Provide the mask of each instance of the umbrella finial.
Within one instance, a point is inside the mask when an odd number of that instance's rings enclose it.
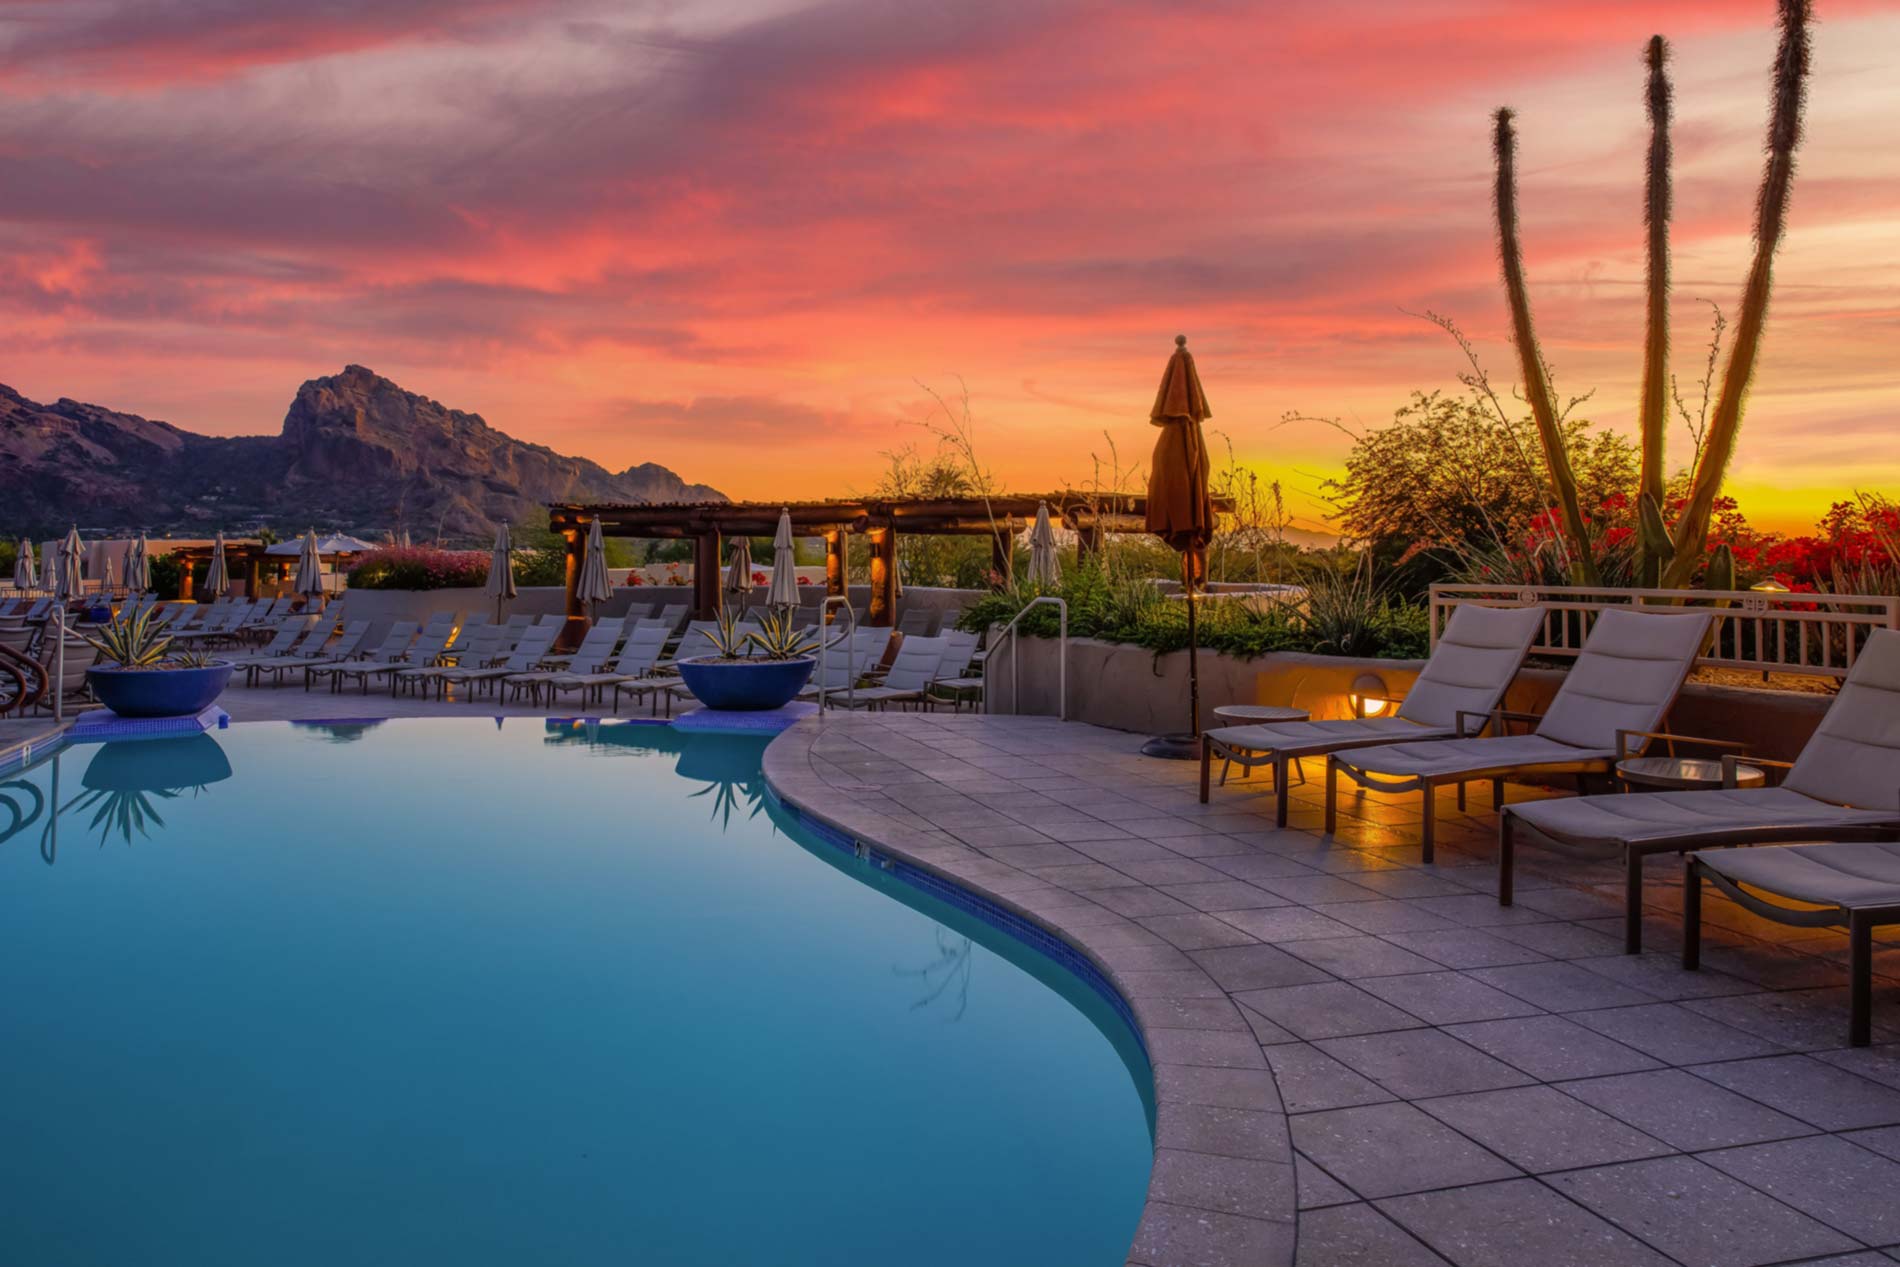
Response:
[[[1174,337],[1177,348],[1185,348],[1187,337],[1183,334],[1178,334]]]

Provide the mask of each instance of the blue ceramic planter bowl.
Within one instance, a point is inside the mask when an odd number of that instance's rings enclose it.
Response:
[[[156,670],[132,670],[98,666],[87,669],[88,683],[96,697],[118,716],[132,718],[160,718],[194,716],[212,704],[226,687],[234,671],[231,663],[219,661],[202,668],[180,668]]]
[[[793,700],[808,681],[816,664],[813,658],[770,661],[721,662],[707,656],[679,661],[678,668],[683,681],[704,707],[724,711],[767,711],[780,708]]]

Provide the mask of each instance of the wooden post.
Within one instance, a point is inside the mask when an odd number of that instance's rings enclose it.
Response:
[[[997,578],[996,587],[1005,589],[1010,588],[1012,582],[1014,533],[1012,521],[1007,519],[991,534],[992,556],[992,570]]]
[[[825,571],[827,596],[848,597],[847,538],[842,528],[824,533],[826,549],[825,558]],[[828,623],[835,618],[837,609],[828,607],[826,619]]]
[[[585,636],[588,622],[578,591],[579,579],[584,557],[584,542],[579,528],[563,529],[564,555],[565,623],[561,634],[557,640],[557,650],[573,650]]]
[[[890,627],[896,623],[897,593],[896,536],[894,528],[873,528],[869,532],[871,594],[866,622],[869,626]]]
[[[178,597],[180,601],[192,601],[194,597],[194,564],[188,559],[179,556],[181,561],[181,573]]]
[[[245,581],[247,598],[254,599],[258,596],[261,583],[261,559],[258,551],[254,550],[246,555]]]
[[[694,597],[693,618],[705,620],[716,619],[719,613],[721,574],[720,562],[721,540],[718,530],[707,530],[694,537],[693,583]]]

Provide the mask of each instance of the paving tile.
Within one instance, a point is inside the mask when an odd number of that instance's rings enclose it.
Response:
[[[1835,1131],[1900,1123],[1900,1093],[1805,1055],[1790,1054],[1690,1067],[1693,1073],[1823,1129]]]
[[[1295,1267],[1442,1267],[1446,1261],[1369,1204],[1363,1203],[1301,1213],[1299,1220]]]
[[[1378,1202],[1378,1208],[1460,1267],[1664,1267],[1669,1267],[1669,1260],[1609,1223],[1534,1180],[1520,1179],[1408,1196]]]
[[[1256,1218],[1277,1218],[1296,1205],[1294,1166],[1286,1162],[1195,1153],[1165,1147],[1156,1149],[1149,1191],[1150,1200]]]
[[[1444,877],[1408,867],[1396,866],[1370,873],[1354,875],[1354,881],[1387,897],[1396,899],[1454,895],[1469,892],[1464,887]]]
[[[1885,1246],[1900,1243],[1900,1164],[1837,1137],[1815,1136],[1705,1153],[1701,1160],[1868,1244]]]
[[[1157,1062],[1154,1071],[1158,1100],[1261,1111],[1279,1111],[1282,1105],[1274,1075],[1264,1069],[1171,1065]]]
[[[1812,1126],[1680,1069],[1665,1069],[1565,1082],[1561,1091],[1608,1113],[1686,1152],[1770,1141],[1813,1133]]]
[[[1649,953],[1634,956],[1623,954],[1620,945],[1614,952],[1600,957],[1574,960],[1579,967],[1644,992],[1656,998],[1676,1000],[1752,992],[1756,988],[1752,984],[1713,970],[1690,971],[1683,968],[1677,955]]]
[[[1844,969],[1819,957],[1795,952],[1778,946],[1751,941],[1738,945],[1705,944],[1702,956],[1703,967],[1752,982],[1764,989],[1782,990],[1831,987],[1845,984],[1846,976]]]
[[[1538,962],[1548,958],[1542,953],[1477,930],[1451,929],[1387,934],[1385,940],[1429,958],[1446,967],[1459,970]]]
[[[1471,970],[1471,976],[1552,1012],[1559,1012],[1630,1005],[1655,1001],[1652,996],[1635,989],[1610,981],[1567,962],[1549,961]]]
[[[1867,1048],[1848,1048],[1812,1053],[1816,1058],[1896,1090],[1900,1090],[1900,1044],[1878,1044]]]
[[[1722,1024],[1673,1003],[1655,1003],[1629,1007],[1569,1013],[1568,1018],[1666,1063],[1675,1065],[1776,1054],[1783,1050],[1776,1044]]]
[[[1143,1028],[1160,1028],[1247,1031],[1249,1026],[1238,1005],[1224,998],[1146,1000],[1136,1009]]]
[[[1350,926],[1354,930],[1379,934],[1449,929],[1459,927],[1452,920],[1414,906],[1408,900],[1383,899],[1376,901],[1339,903],[1313,908]]]
[[[1239,1008],[1240,1013],[1258,1043],[1266,1046],[1297,1042],[1299,1037],[1251,1009]]]
[[[1251,1033],[1220,1030],[1153,1028],[1147,1034],[1150,1056],[1157,1063],[1251,1069],[1262,1069],[1266,1067],[1260,1046]]]
[[[1215,882],[1163,886],[1163,892],[1196,910],[1210,912],[1264,908],[1289,904],[1286,900],[1246,882],[1228,879]]]
[[[1552,958],[1566,960],[1597,957],[1623,952],[1620,936],[1610,936],[1577,923],[1555,922],[1534,922],[1491,929],[1499,937],[1539,952]]]
[[[1327,981],[1328,974],[1274,946],[1255,945],[1209,949],[1190,952],[1190,957],[1215,981],[1230,991],[1242,991],[1251,989]]]
[[[1296,903],[1309,906],[1324,903],[1382,900],[1381,894],[1356,882],[1333,875],[1311,875],[1305,876],[1268,878],[1257,881],[1260,887]]]
[[[1382,939],[1368,935],[1305,940],[1288,943],[1285,948],[1289,953],[1338,977],[1356,981],[1369,977],[1435,971],[1439,966],[1435,962]]]
[[[1328,1206],[1357,1202],[1359,1198],[1304,1156],[1295,1153],[1295,1165],[1297,1205],[1301,1211]]]
[[[1281,1162],[1290,1162],[1285,1114],[1274,1111],[1188,1103],[1162,1103],[1157,1112],[1156,1147]]]
[[[1321,1050],[1403,1098],[1410,1099],[1523,1085],[1532,1080],[1521,1072],[1462,1043],[1442,1030],[1418,1029],[1325,1040],[1314,1043]]]
[[[1411,975],[1387,976],[1361,982],[1362,988],[1432,1024],[1439,1025],[1538,1014],[1539,1008],[1460,972],[1439,971]]]
[[[1124,862],[1115,864],[1118,869],[1147,884],[1156,885],[1220,882],[1224,875],[1200,862],[1177,856],[1165,860]]]
[[[1274,877],[1316,874],[1314,869],[1295,859],[1272,854],[1250,852],[1211,859],[1206,864],[1230,877],[1251,884]]]
[[[1301,1038],[1309,1040],[1421,1027],[1421,1021],[1346,982],[1327,981],[1317,983],[1239,992],[1233,997],[1244,1007],[1255,1011]]]
[[[1208,914],[1194,913],[1140,917],[1136,921],[1174,946],[1187,950],[1246,944],[1254,944],[1255,939],[1233,926]]]
[[[1501,906],[1493,895],[1464,893],[1463,894],[1411,899],[1410,903],[1414,908],[1442,916],[1461,927],[1489,927],[1549,922],[1549,915],[1522,905]]]
[[[1527,892],[1515,899],[1515,905],[1539,912],[1552,919],[1571,921],[1595,918],[1621,918],[1623,910],[1621,898],[1589,890],[1558,887]]]
[[[1128,1261],[1146,1267],[1255,1267],[1259,1264],[1286,1261],[1293,1254],[1294,1228],[1291,1223],[1262,1220],[1150,1201],[1138,1228]]]
[[[1517,1173],[1514,1168],[1413,1106],[1401,1102],[1304,1114],[1289,1119],[1297,1149],[1363,1197],[1375,1198],[1504,1178]]]
[[[1658,1061],[1559,1016],[1534,1016],[1447,1026],[1450,1033],[1538,1079],[1548,1081],[1613,1074],[1657,1067]]]
[[[1852,1239],[1780,1202],[1764,1199],[1762,1194],[1694,1158],[1676,1156],[1600,1167],[1552,1176],[1549,1181],[1556,1189],[1680,1262],[1695,1267],[1752,1267],[1861,1248]]]
[[[1673,1151],[1668,1145],[1549,1086],[1524,1086],[1423,1100],[1417,1106],[1528,1172],[1537,1173],[1656,1157]]]
[[[1113,887],[1092,892],[1091,900],[1108,909],[1123,915],[1136,918],[1147,916],[1191,913],[1191,908],[1176,898],[1146,885],[1133,885],[1124,887]]]
[[[1274,908],[1225,912],[1218,917],[1266,944],[1309,938],[1349,936],[1356,930],[1310,908],[1290,905]]]
[[[1862,1147],[1870,1149],[1891,1160],[1900,1161],[1900,1127],[1886,1127],[1849,1133],[1842,1137]]]
[[[1395,1096],[1312,1045],[1289,1043],[1263,1048],[1277,1088],[1287,1113],[1301,1113],[1393,1101]]]
[[[1839,1047],[1846,1043],[1848,1004],[1847,991],[1843,988],[1826,988],[1815,990],[1784,990],[1688,1001],[1683,1005],[1696,1012],[1794,1050],[1815,1050]]]

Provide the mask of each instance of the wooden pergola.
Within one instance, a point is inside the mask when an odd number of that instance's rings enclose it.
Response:
[[[782,511],[788,512],[796,535],[825,539],[827,593],[840,596],[846,592],[846,535],[864,534],[870,546],[871,597],[865,623],[886,626],[894,624],[898,589],[897,534],[990,536],[996,572],[1007,576],[1012,537],[1032,523],[1040,505],[1047,502],[1053,520],[1078,533],[1082,552],[1099,551],[1106,533],[1145,533],[1145,496],[1097,496],[1073,491],[1038,495],[904,499],[843,499],[807,502],[706,502],[643,504],[550,504],[550,529],[561,534],[566,544],[567,613],[571,627],[586,621],[577,590],[585,539],[596,520],[605,536],[693,541],[693,602],[698,618],[712,618],[719,605],[724,539],[731,537],[772,537]]]

